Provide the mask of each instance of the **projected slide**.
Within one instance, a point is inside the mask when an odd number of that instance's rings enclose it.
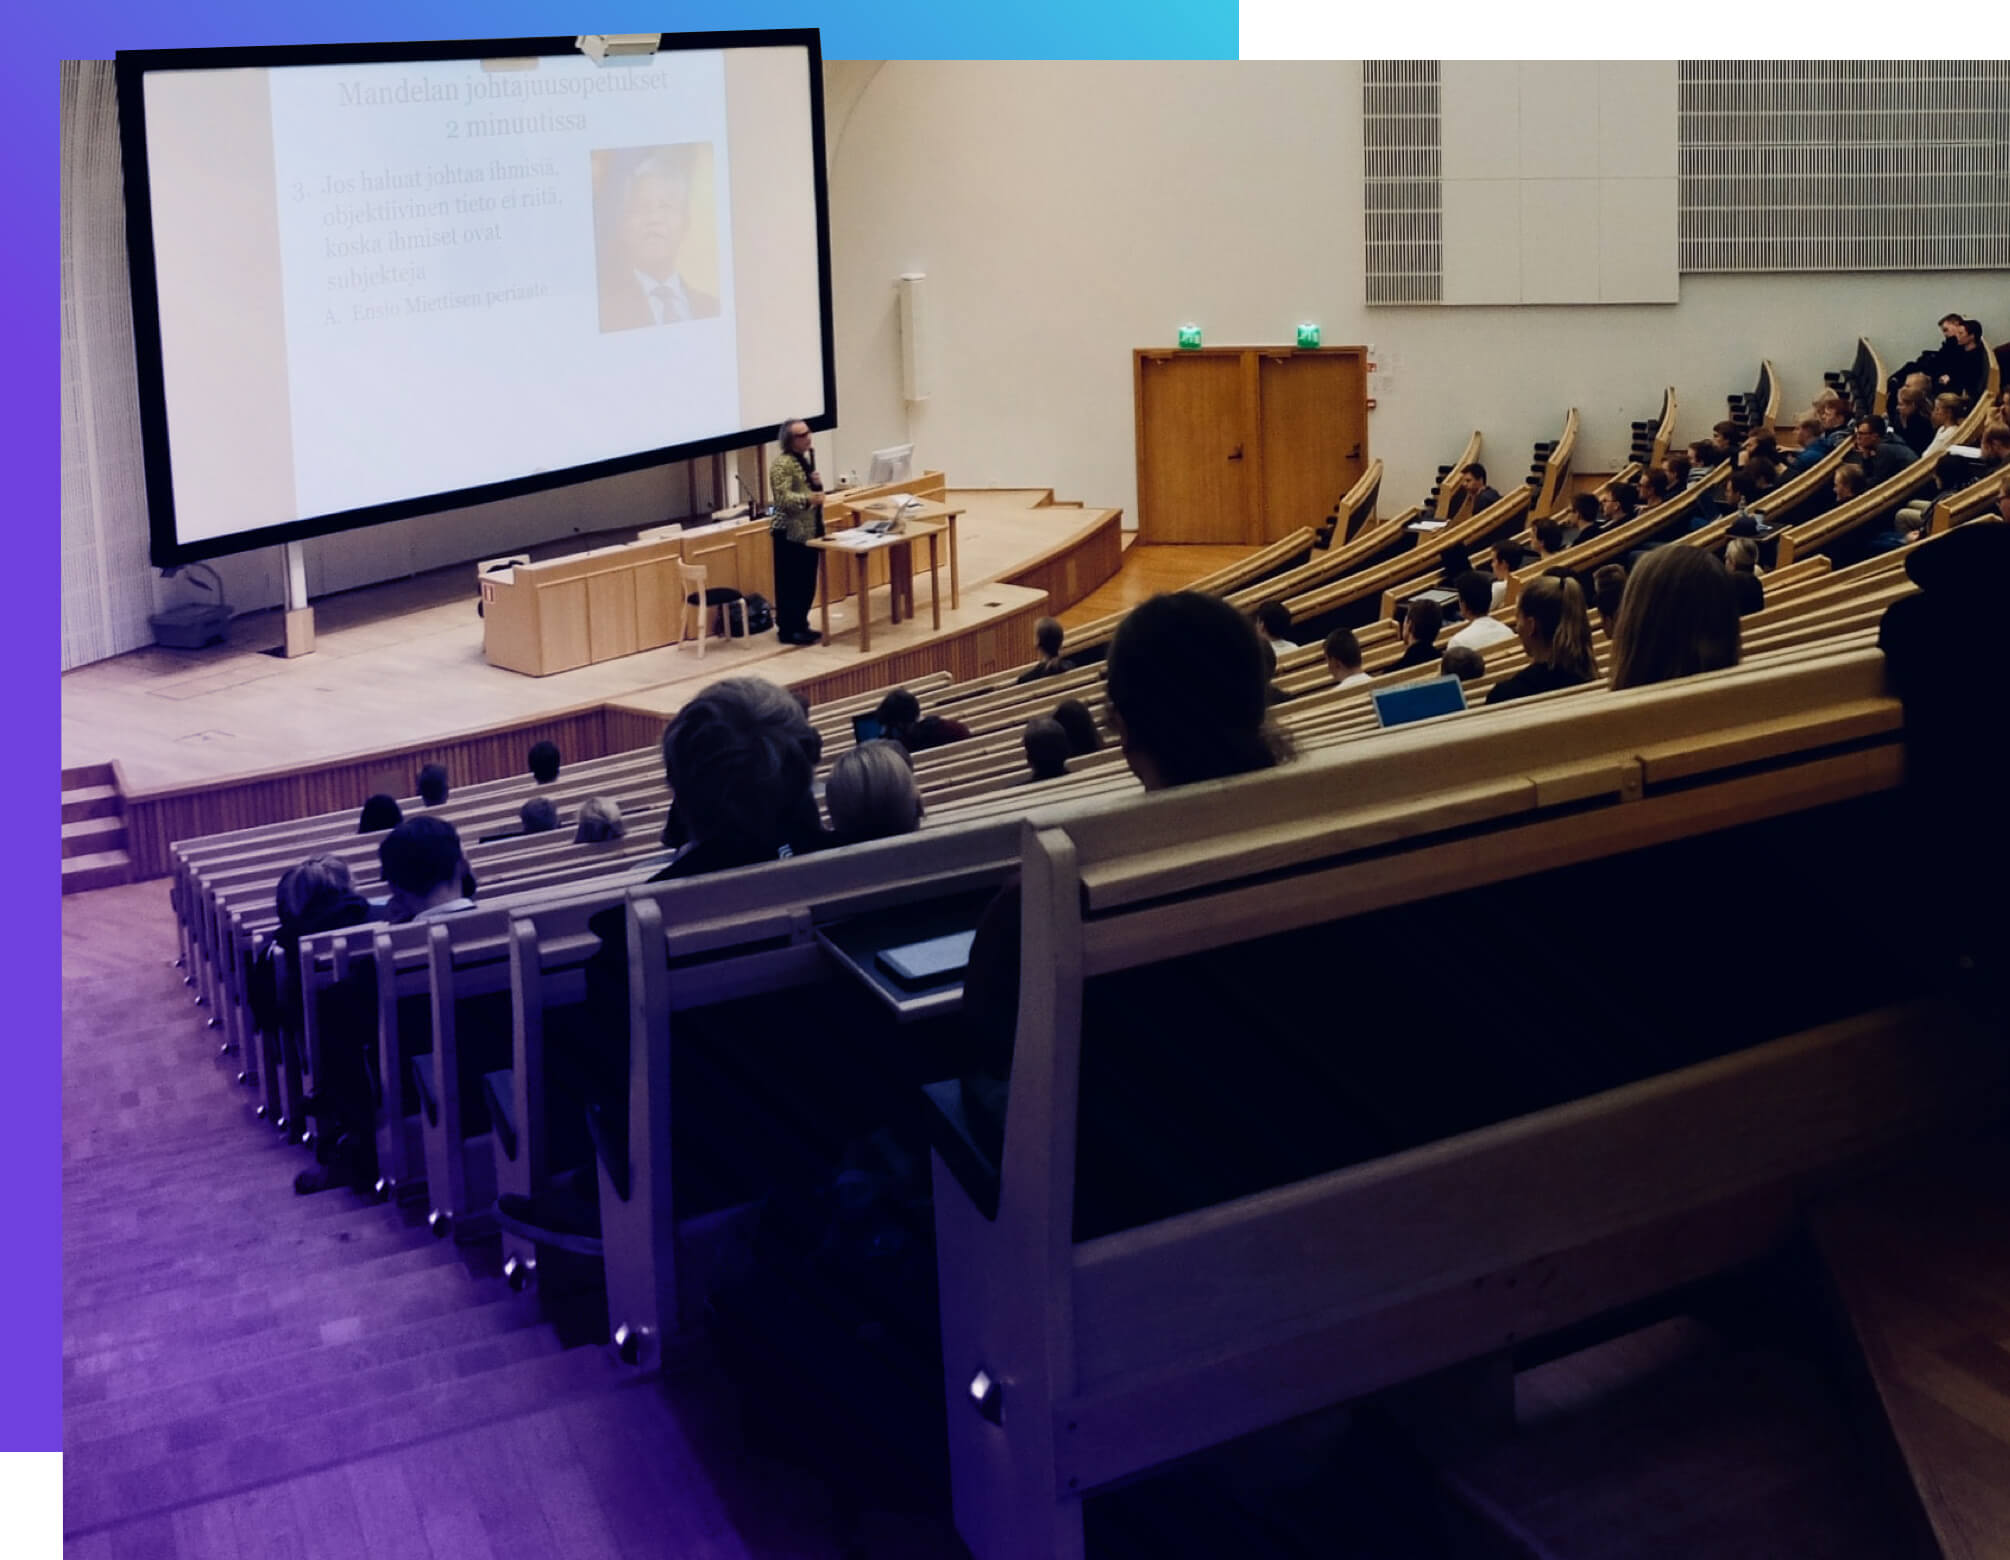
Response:
[[[634,64],[603,67],[584,57],[152,72],[145,77],[148,167],[177,541],[187,544],[716,439],[824,410],[819,248],[803,51],[786,49],[668,51]]]

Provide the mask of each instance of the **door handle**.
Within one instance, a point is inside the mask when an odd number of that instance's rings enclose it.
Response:
[[[1231,461],[1238,461],[1243,459],[1244,453],[1242,444],[1237,444],[1226,458]]]
[[[1350,450],[1346,458],[1351,459],[1357,459],[1361,458],[1362,452],[1362,446],[1357,442]]]

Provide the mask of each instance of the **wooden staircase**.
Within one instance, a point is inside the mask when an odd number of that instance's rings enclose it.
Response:
[[[114,767],[108,763],[63,769],[62,774],[62,890],[64,894],[119,885],[130,881],[131,867],[121,796]]]

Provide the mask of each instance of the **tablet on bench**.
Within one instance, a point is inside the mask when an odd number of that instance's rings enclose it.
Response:
[[[1385,729],[1446,714],[1464,711],[1467,707],[1462,685],[1456,677],[1440,677],[1431,680],[1370,692],[1381,728]]]

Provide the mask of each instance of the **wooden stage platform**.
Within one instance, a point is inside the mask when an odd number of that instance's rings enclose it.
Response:
[[[265,652],[281,639],[280,612],[250,613],[233,623],[230,643],[197,652],[146,649],[70,672],[63,679],[63,767],[115,764],[135,877],[165,872],[168,844],[177,839],[350,807],[377,790],[410,796],[421,764],[443,762],[457,785],[519,772],[530,743],[549,737],[573,760],[648,744],[692,693],[723,676],[757,674],[822,701],[943,669],[970,678],[1034,658],[1034,621],[1088,597],[1122,566],[1121,512],[1055,503],[1047,489],[953,491],[968,513],[960,525],[961,606],[944,606],[941,632],[931,629],[926,572],[916,578],[917,617],[894,627],[884,586],[874,593],[873,654],[858,652],[854,601],[833,608],[833,642],[809,648],[779,646],[772,633],[750,641],[710,640],[702,662],[693,647],[668,647],[539,679],[497,669],[484,661],[472,564],[317,601],[317,652],[292,662]]]

